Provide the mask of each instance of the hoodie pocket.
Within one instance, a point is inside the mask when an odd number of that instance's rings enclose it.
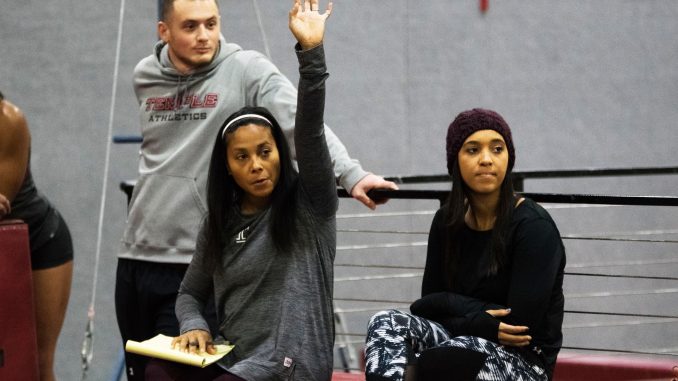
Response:
[[[135,187],[130,205],[126,229],[122,240],[128,244],[144,247],[164,249],[171,248],[181,251],[194,251],[197,234],[206,209],[198,191],[196,183],[193,178],[155,174],[140,177]]]

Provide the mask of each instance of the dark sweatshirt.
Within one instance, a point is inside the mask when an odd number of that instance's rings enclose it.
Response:
[[[489,245],[492,231],[476,231],[464,226],[461,236],[461,254],[453,287],[448,286],[444,271],[445,236],[446,230],[443,209],[439,210],[434,217],[430,231],[426,266],[422,286],[422,298],[412,305],[411,310],[414,314],[439,322],[454,336],[473,335],[497,342],[499,320],[484,312],[489,309],[511,308],[511,313],[500,320],[508,324],[528,326],[532,339],[529,347],[520,350],[528,359],[544,367],[551,374],[562,343],[562,326],[564,303],[562,288],[565,254],[559,231],[548,213],[531,199],[525,199],[514,211],[507,248],[507,262],[493,277],[485,274],[489,264]]]

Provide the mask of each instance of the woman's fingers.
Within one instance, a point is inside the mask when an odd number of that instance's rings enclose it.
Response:
[[[529,335],[516,335],[500,332],[498,336],[498,341],[499,339],[500,344],[504,345],[521,347],[522,346],[526,346],[530,344],[531,338]]]
[[[206,347],[205,352],[209,354],[216,354],[216,348],[213,343],[214,342],[208,341],[205,343]]]
[[[214,349],[213,348],[211,336],[210,334],[204,331],[200,331],[200,335],[197,335],[198,345],[198,349],[200,353],[209,353],[210,348]]]
[[[527,326],[515,326],[500,322],[498,329],[498,340],[500,344],[510,346],[520,347],[529,345],[531,340],[531,336],[525,334],[530,330]],[[509,315],[511,311],[511,308],[505,309],[488,310],[485,312],[496,318],[503,317]]]
[[[518,347],[522,347],[527,346],[530,344],[530,340],[522,338],[512,337],[505,337],[499,339],[499,343],[506,346]]]
[[[194,354],[197,353],[199,348],[200,342],[196,335],[190,335],[188,342],[188,353]]]
[[[531,340],[531,336],[523,334],[529,331],[529,328],[525,326],[512,326],[501,322],[499,326],[498,339],[501,345],[515,346],[520,347],[529,345]]]
[[[172,344],[172,348],[177,350],[186,351],[186,348],[188,343],[188,339],[186,335],[186,334],[177,337],[173,339]]]
[[[212,343],[212,339],[210,333],[202,330],[191,330],[173,339],[172,344],[172,348],[189,353],[206,353],[214,354],[216,351]]]
[[[511,309],[509,308],[507,309],[503,309],[487,310],[486,313],[487,313],[494,317],[503,317],[508,315],[511,311]]]
[[[507,324],[502,322],[499,326],[499,331],[511,334],[518,334],[523,333],[528,331],[530,329],[526,326],[515,326]]]
[[[333,5],[334,4],[330,1],[328,4],[327,8],[324,14],[325,18],[329,17],[332,11]]]
[[[300,12],[320,12],[319,0],[310,0],[312,1],[307,0],[303,2],[303,5],[301,0],[293,0],[293,14],[295,15]],[[322,16],[327,17],[331,14],[332,9],[333,5],[331,1],[329,1],[326,9]]]
[[[200,330],[188,331],[189,337],[189,353],[206,353],[206,347],[208,342],[211,342],[211,335],[205,331]]]

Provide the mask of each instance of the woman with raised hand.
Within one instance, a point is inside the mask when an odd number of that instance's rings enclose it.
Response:
[[[295,170],[282,129],[268,110],[256,107],[246,107],[226,118],[215,140],[208,176],[207,195],[208,210],[198,241],[196,252],[182,282],[176,304],[181,333],[173,342],[174,348],[189,352],[213,352],[212,342],[226,340],[235,345],[234,349],[217,363],[202,369],[156,360],[151,361],[146,368],[146,379],[203,379],[263,381],[268,380],[329,380],[332,374],[334,331],[332,298],[333,284],[333,265],[336,247],[336,212],[338,204],[334,174],[323,128],[326,70],[323,46],[325,23],[332,10],[331,2],[323,13],[318,12],[318,0],[301,2],[296,0],[289,14],[289,26],[298,43],[296,47],[300,75],[294,138],[299,171]],[[220,336],[213,339],[201,311],[214,291]]]
[[[548,213],[539,205],[530,199],[519,197],[514,193],[511,176],[515,154],[510,128],[503,118],[494,111],[479,108],[461,112],[449,126],[447,134],[447,169],[452,178],[452,187],[448,200],[435,215],[430,231],[421,298],[410,305],[411,314],[393,310],[378,312],[369,323],[366,348],[366,380],[438,380],[546,380],[551,378],[557,355],[561,347],[564,300],[562,288],[565,253],[559,231]]]

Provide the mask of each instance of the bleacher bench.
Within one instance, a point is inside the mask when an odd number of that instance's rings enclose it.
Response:
[[[0,330],[0,380],[38,380],[38,363],[31,267],[27,225],[19,220],[2,220],[0,224]]]
[[[609,356],[560,352],[554,373],[554,381],[608,381],[631,380],[661,380],[670,381],[678,378],[678,358],[656,359],[657,358],[648,359],[636,357],[622,356]],[[364,373],[343,373],[336,370],[333,374],[332,381],[365,381]]]

